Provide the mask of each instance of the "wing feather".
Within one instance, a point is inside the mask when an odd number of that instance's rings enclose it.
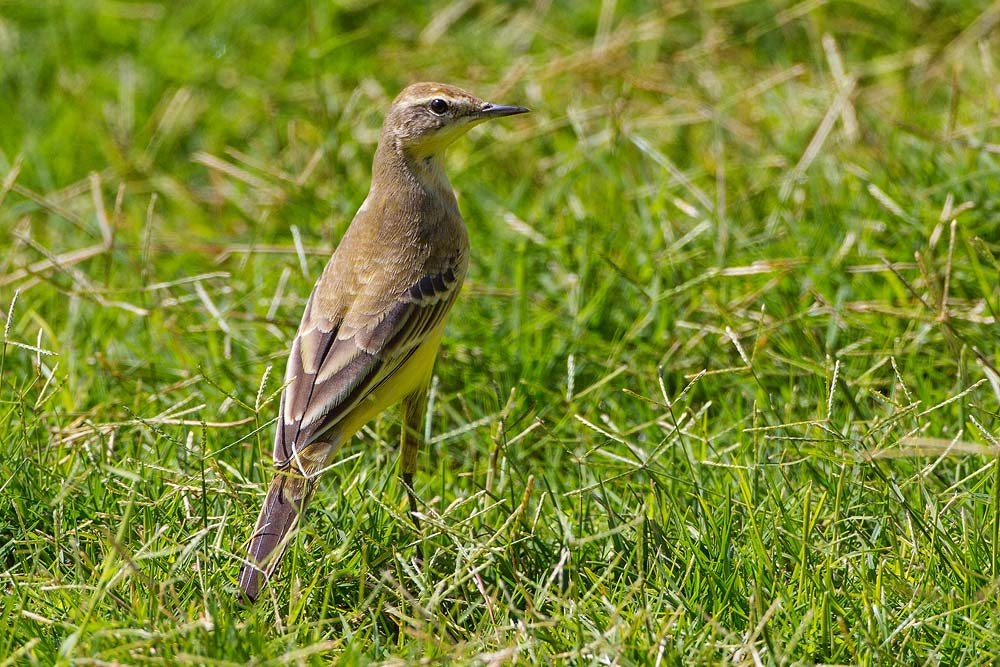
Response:
[[[425,275],[400,293],[400,297],[366,325],[349,331],[342,321],[316,320],[314,309],[315,291],[310,298],[300,331],[293,343],[289,356],[274,447],[274,461],[280,467],[286,465],[311,444],[319,440],[365,398],[388,381],[446,316],[459,291],[461,278],[452,267],[442,272]]]

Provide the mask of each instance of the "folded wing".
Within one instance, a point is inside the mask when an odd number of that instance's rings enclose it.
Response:
[[[348,326],[343,318],[329,319],[314,315],[315,290],[308,303],[301,326],[290,351],[273,455],[275,464],[281,468],[303,453],[312,443],[319,441],[362,401],[386,382],[390,381],[401,366],[444,320],[460,288],[462,276],[453,267],[442,272],[421,277],[380,313],[353,327]]]

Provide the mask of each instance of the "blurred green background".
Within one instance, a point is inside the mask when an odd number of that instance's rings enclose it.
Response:
[[[1000,482],[1000,285],[1000,3],[827,1],[604,2],[23,2],[0,0],[0,505],[0,638],[0,665],[439,663],[977,665],[996,661]],[[474,245],[472,267],[443,346],[416,488],[428,521],[420,535],[411,530],[395,476],[396,414],[390,411],[342,452],[266,600],[242,610],[233,596],[239,557],[262,495],[284,355],[313,282],[367,190],[382,114],[399,89],[415,80],[445,80],[493,101],[529,106],[532,114],[481,127],[452,148],[447,162]]]

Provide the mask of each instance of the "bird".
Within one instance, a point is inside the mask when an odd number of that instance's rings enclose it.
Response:
[[[318,480],[339,447],[350,440],[364,425],[395,403],[402,403],[399,474],[408,496],[411,517],[419,530],[413,484],[428,386],[449,312],[457,297],[469,265],[469,237],[443,162],[446,148],[474,126],[486,120],[526,113],[526,107],[493,104],[455,86],[423,81],[408,86],[394,99],[385,117],[373,162],[370,190],[312,290],[288,355],[273,447],[274,474],[249,541],[237,582],[244,600],[253,603],[281,560],[293,528],[298,526]]]

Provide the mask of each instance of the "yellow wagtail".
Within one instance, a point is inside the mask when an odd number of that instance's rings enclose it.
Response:
[[[388,111],[374,158],[370,190],[311,293],[289,354],[273,452],[276,473],[266,495],[238,581],[245,597],[252,602],[281,559],[292,529],[308,503],[316,481],[338,447],[383,410],[401,399],[403,406],[399,471],[409,496],[411,515],[417,510],[412,487],[427,388],[448,313],[460,289],[468,264],[468,235],[443,164],[444,149],[472,127],[484,120],[528,112],[524,107],[490,104],[454,86],[435,83],[416,83],[401,92]]]

